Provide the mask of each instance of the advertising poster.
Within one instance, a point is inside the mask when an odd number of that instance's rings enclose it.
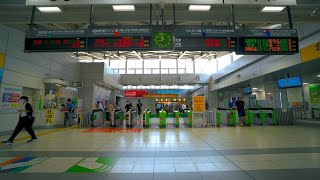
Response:
[[[0,68],[0,85],[2,83],[3,75],[3,69]]]
[[[320,104],[320,85],[313,85],[309,86],[310,99],[312,104],[315,105],[316,105]]]
[[[14,86],[2,84],[1,91],[1,103],[0,108],[3,109],[14,109],[18,108],[19,103],[19,99],[22,94],[22,87],[16,86]]]

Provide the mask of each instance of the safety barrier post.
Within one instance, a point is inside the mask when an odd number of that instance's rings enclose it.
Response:
[[[216,126],[219,127],[220,127],[221,123],[221,115],[220,111],[217,111],[216,114],[216,120],[217,118],[216,124],[217,122]]]
[[[191,127],[192,127],[192,119],[193,121],[192,112],[190,111],[188,111],[188,126]]]
[[[176,123],[176,127],[179,127],[179,111],[175,111],[175,117]]]

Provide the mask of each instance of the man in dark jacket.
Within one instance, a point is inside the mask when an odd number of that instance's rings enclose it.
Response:
[[[4,141],[2,141],[2,143],[7,144],[12,144],[15,138],[20,132],[23,128],[30,134],[31,138],[31,139],[27,141],[28,143],[33,141],[37,140],[37,138],[32,128],[33,122],[34,122],[33,111],[32,107],[28,101],[28,97],[24,96],[23,95],[20,99],[21,106],[18,111],[20,113],[19,120],[19,121],[12,135],[8,140]]]

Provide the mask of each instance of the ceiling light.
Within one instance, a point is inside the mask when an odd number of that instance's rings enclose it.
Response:
[[[280,12],[286,7],[281,7],[271,6],[266,6],[260,11],[263,12]]]
[[[253,90],[257,90],[259,88],[252,88]]]
[[[135,11],[135,6],[133,5],[113,5],[114,12],[115,11]]]
[[[43,12],[44,13],[55,13],[62,12],[62,10],[58,7],[37,7],[39,11]]]
[[[267,93],[265,94],[271,95],[273,93]]]
[[[211,5],[190,5],[189,7],[189,11],[209,11],[211,7]]]
[[[303,85],[308,85],[310,83],[303,83]]]
[[[320,77],[320,75],[317,75],[317,77]]]
[[[79,59],[79,62],[84,63],[89,63],[93,62],[93,60],[87,59]]]

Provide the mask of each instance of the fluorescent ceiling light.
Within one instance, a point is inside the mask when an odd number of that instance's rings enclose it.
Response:
[[[281,12],[285,7],[280,6],[282,7],[270,6],[266,6],[260,11],[263,12]]]
[[[189,11],[209,11],[211,7],[211,5],[190,5],[189,7]]]
[[[58,7],[37,7],[39,11],[46,13],[55,13],[62,12],[62,10]]]
[[[93,62],[93,60],[85,59],[79,59],[79,62],[84,63],[89,63]]]
[[[303,83],[303,85],[308,85],[310,83]]]
[[[253,90],[257,90],[259,88],[252,88]]]
[[[317,77],[320,77],[320,75],[317,75]]]
[[[113,5],[114,12],[115,11],[135,11],[135,6],[133,5]]]

